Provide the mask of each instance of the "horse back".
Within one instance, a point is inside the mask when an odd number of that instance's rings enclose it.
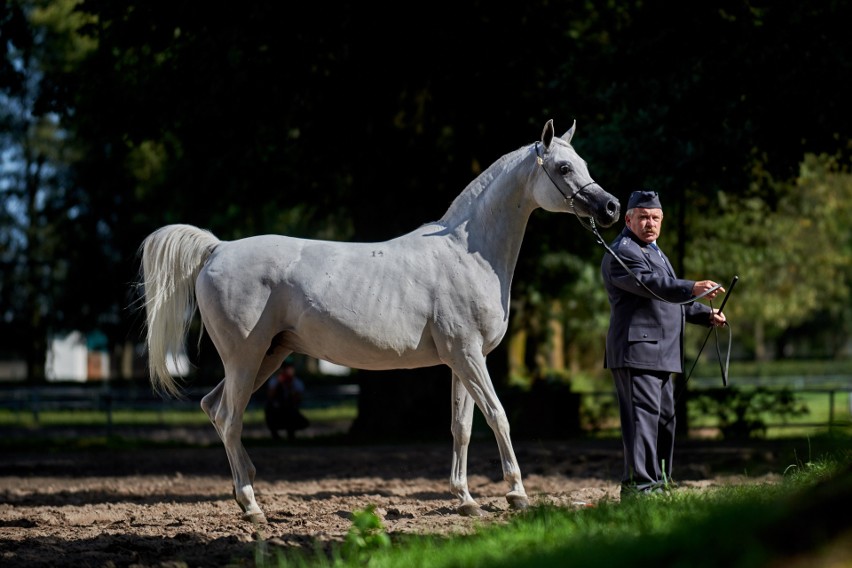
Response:
[[[413,233],[400,238],[378,243],[357,243],[311,240],[269,235],[222,243],[213,253],[198,278],[199,305],[206,324],[215,319],[237,327],[245,338],[261,330],[266,337],[283,333],[293,350],[358,368],[379,368],[371,361],[384,360],[388,352],[431,361],[437,358],[435,341],[455,341],[455,335],[463,335],[466,341],[478,333],[482,343],[494,344],[505,333],[504,309],[500,305],[499,284],[487,269],[470,270],[474,264],[444,239]],[[332,353],[337,347],[349,349],[348,359]]]

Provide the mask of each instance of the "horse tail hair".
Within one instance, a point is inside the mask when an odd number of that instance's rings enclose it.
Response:
[[[168,367],[169,358],[177,365],[178,355],[184,352],[186,339],[192,319],[197,309],[195,290],[196,280],[201,269],[215,248],[221,241],[210,232],[190,225],[173,224],[164,226],[150,234],[140,246],[141,264],[142,301],[146,314],[148,357],[150,380],[154,390],[162,395],[180,396],[180,388]]]

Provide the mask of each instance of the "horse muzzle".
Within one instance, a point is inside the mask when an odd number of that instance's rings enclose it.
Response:
[[[619,219],[620,211],[620,203],[616,198],[602,189],[601,188],[599,194],[594,197],[591,204],[592,206],[589,216],[594,218],[596,224],[604,228],[611,226]]]

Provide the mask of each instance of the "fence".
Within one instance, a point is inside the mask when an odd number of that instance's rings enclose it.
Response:
[[[112,425],[114,412],[126,410],[152,411],[161,413],[178,410],[200,410],[199,401],[213,388],[187,388],[183,390],[184,398],[163,399],[149,388],[137,387],[113,387],[104,382],[103,386],[72,386],[8,387],[0,389],[0,410],[11,411],[20,422],[24,414],[31,416],[35,423],[39,425],[41,413],[48,411],[95,411],[105,413],[107,427]],[[323,408],[344,402],[357,400],[359,390],[356,384],[330,384],[313,386],[305,394],[303,408]],[[258,391],[250,400],[249,409],[262,407],[265,393]]]
[[[703,396],[718,396],[720,407],[736,393],[741,392],[745,394],[737,402],[747,401],[749,394],[758,391],[771,395],[787,391],[797,398],[808,398],[810,403],[814,405],[814,398],[826,397],[827,417],[823,420],[807,422],[800,419],[789,420],[785,419],[762,423],[764,429],[826,429],[830,431],[842,429],[852,434],[852,377],[836,375],[810,377],[799,376],[781,377],[737,377],[730,379],[728,387],[721,387],[719,378],[704,378],[696,377],[689,382],[689,400],[693,401]],[[613,417],[617,420],[617,402],[614,390],[582,393],[585,399],[610,399],[609,409],[614,409]],[[701,428],[693,423],[699,413],[693,412],[690,415],[690,429]],[[618,430],[618,422],[608,428],[599,428],[599,430]],[[742,406],[737,409],[743,412],[746,407]]]
[[[199,410],[199,401],[211,388],[191,388],[184,391],[186,396],[182,399],[163,399],[148,388],[136,387],[113,387],[104,382],[103,386],[72,386],[10,387],[0,388],[0,410],[10,411],[15,417],[15,422],[23,422],[23,415],[29,415],[36,424],[40,424],[40,414],[46,411],[96,411],[105,413],[106,427],[110,428],[113,421],[113,413],[122,410],[143,410],[163,413],[178,410]],[[826,421],[814,422],[777,422],[764,424],[768,428],[824,428],[830,431],[839,428],[852,428],[852,384],[835,384],[831,386],[798,387],[793,390],[796,395],[814,395],[827,397],[828,415]],[[324,384],[312,383],[305,396],[304,408],[323,408],[347,402],[356,402],[359,395],[359,385],[349,383],[334,383]],[[579,392],[581,407],[588,400],[611,399],[610,408],[617,407],[614,391]],[[714,389],[703,385],[699,379],[690,388],[691,396]],[[263,405],[263,393],[259,391],[251,400],[249,408],[257,408]],[[838,412],[839,402],[845,395],[849,409]],[[776,382],[773,387],[792,388],[788,381],[782,385]],[[617,421],[615,426],[599,428],[599,430],[617,429]],[[748,386],[763,386],[753,380]],[[741,385],[744,381],[737,380],[736,384]]]

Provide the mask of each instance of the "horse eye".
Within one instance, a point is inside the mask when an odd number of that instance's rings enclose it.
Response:
[[[560,166],[560,173],[563,175],[567,175],[572,172],[570,166],[564,164]]]

